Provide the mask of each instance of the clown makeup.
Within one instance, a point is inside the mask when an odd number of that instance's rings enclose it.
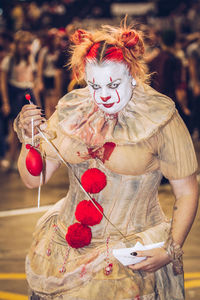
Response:
[[[130,74],[125,64],[123,63],[107,61],[99,65],[94,62],[86,62],[86,78],[92,98],[100,109],[109,114],[114,114],[118,112],[124,108],[131,98],[132,94],[132,82],[133,78]]]

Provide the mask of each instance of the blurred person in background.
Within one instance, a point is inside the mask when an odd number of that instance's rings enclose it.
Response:
[[[190,87],[192,92],[194,109],[194,138],[200,139],[200,34],[198,38],[195,42],[194,42],[189,45],[187,49],[187,54],[189,62],[190,85]]]
[[[36,66],[36,71],[35,75],[37,78],[38,70],[38,62],[40,54],[40,53],[45,46],[46,40],[46,32],[45,30],[41,30],[35,34],[31,48],[32,55],[37,67]],[[35,92],[37,96],[40,101],[41,106],[44,111],[45,108],[44,97],[43,92],[41,89],[41,88],[40,84],[38,84]]]
[[[2,100],[1,83],[0,85],[0,168],[4,169],[8,167],[9,163],[8,160],[5,159],[7,147],[7,141],[6,141],[8,133],[8,119],[4,114],[2,110]],[[6,31],[2,31],[1,33],[0,31],[0,81],[1,79],[1,63],[4,57],[10,52],[12,41],[12,34]]]
[[[198,1],[191,1],[191,5],[187,11],[186,20],[188,20],[190,24],[192,33],[193,32],[199,32],[200,28],[200,2]]]
[[[4,163],[4,159],[6,151],[6,142],[5,125],[5,120],[4,115],[1,109],[2,105],[1,87],[0,85],[0,168],[2,167]],[[5,50],[2,44],[0,44],[0,64],[5,54]],[[0,75],[1,73],[1,67],[0,69]]]
[[[28,7],[26,17],[31,30],[38,30],[39,27],[40,29],[39,19],[40,21],[41,11],[39,7],[36,2],[33,1],[32,3],[31,1]]]
[[[55,78],[55,83],[56,89],[58,92],[58,98],[60,98],[66,94],[68,90],[68,86],[70,82],[70,78],[71,74],[67,66],[69,58],[69,52],[70,42],[68,34],[66,29],[61,27],[58,31],[59,45],[59,53],[58,58],[55,64],[56,69]]]
[[[144,25],[139,28],[144,32],[144,40],[146,47],[146,53],[144,59],[146,63],[147,64],[151,62],[155,57],[157,57],[160,52],[160,47],[161,49],[160,42],[160,32],[154,28],[152,25],[151,27],[146,25],[145,27]]]
[[[11,17],[13,24],[13,29],[16,31],[22,29],[22,28],[24,24],[25,18],[25,13],[22,5],[20,4],[16,4],[11,11]]]
[[[45,106],[45,113],[49,118],[54,111],[60,95],[61,91],[57,89],[56,83],[56,79],[57,63],[59,56],[60,52],[59,45],[59,38],[57,35],[58,30],[54,28],[47,33],[45,46],[41,49],[38,60],[38,88],[43,94]]]
[[[190,131],[190,119],[191,113],[188,107],[187,101],[186,84],[184,76],[184,70],[183,65],[181,59],[177,56],[176,51],[176,32],[172,29],[166,29],[161,32],[161,48],[159,53],[148,63],[150,72],[154,73],[152,77],[151,86],[159,92],[164,94],[168,96],[173,99],[179,112],[179,113]]]
[[[17,157],[17,151],[19,143],[15,133],[14,132],[12,127],[12,123],[14,119],[17,115],[21,109],[23,105],[27,104],[27,99],[26,101],[25,94],[27,93],[31,94],[33,102],[39,105],[39,100],[34,97],[34,88],[35,80],[34,73],[36,68],[31,52],[32,35],[26,31],[19,31],[15,34],[13,48],[11,54],[5,56],[1,64],[1,82],[2,104],[2,111],[4,115],[9,118],[10,124],[9,128],[10,138],[8,158],[10,162],[10,166],[9,169],[12,170],[16,168],[15,165]]]

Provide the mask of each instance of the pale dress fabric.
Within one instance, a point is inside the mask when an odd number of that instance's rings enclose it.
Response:
[[[69,171],[70,187],[67,195],[39,220],[34,234],[33,243],[27,256],[26,263],[27,279],[31,290],[42,299],[83,300],[131,300],[135,299],[160,300],[179,300],[184,299],[184,286],[183,275],[174,276],[171,263],[154,273],[140,272],[134,272],[118,262],[112,255],[112,249],[134,246],[137,241],[146,244],[164,241],[168,238],[170,223],[163,214],[158,199],[158,188],[163,173],[168,179],[176,179],[183,178],[194,173],[197,168],[197,164],[192,142],[187,130],[175,109],[174,104],[169,98],[156,92],[147,85],[134,88],[132,98],[125,108],[114,118],[104,114],[98,109],[90,98],[88,88],[73,91],[60,100],[55,113],[48,122],[47,134],[54,132],[53,142],[59,150],[62,156],[69,162],[79,179],[88,168],[98,168],[107,175],[107,186],[98,194],[92,195],[102,206],[106,215],[128,240],[125,240],[105,218],[97,225],[92,227],[92,240],[89,246],[78,249],[70,248],[69,255],[65,265],[67,271],[61,274],[59,270],[63,264],[68,247],[65,238],[67,227],[76,221],[74,215],[77,204],[87,198],[78,185],[71,170]],[[109,258],[114,267],[111,274],[107,276],[103,273],[106,266],[106,240],[109,236]],[[59,164],[59,160],[54,152],[46,142],[42,142],[42,151],[48,158]],[[110,156],[106,158],[103,146],[107,141],[117,144]],[[45,254],[51,244],[51,256]],[[91,148],[95,155],[91,156]],[[58,230],[54,232],[55,224]]]

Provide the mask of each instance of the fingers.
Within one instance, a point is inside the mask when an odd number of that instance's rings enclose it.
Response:
[[[159,252],[161,252],[164,250],[161,248],[156,248],[147,250],[139,251],[138,251],[131,253],[131,255],[139,257],[152,257],[161,253]]]
[[[162,248],[156,248],[154,249],[142,251],[137,251],[137,257],[146,257],[146,259],[139,263],[133,265],[129,265],[129,268],[135,271],[142,270],[140,271],[154,272],[156,271],[163,266],[167,264],[171,261],[165,250]]]
[[[148,267],[148,263],[146,259],[145,261],[143,261],[139,263],[137,263],[133,265],[129,265],[128,267],[133,270],[135,271],[139,270],[143,270],[143,267],[144,269],[147,265]]]
[[[29,105],[24,105],[21,110],[21,115],[24,117],[25,116],[37,114],[42,112],[42,109],[41,108],[37,106],[32,104],[27,104]]]
[[[161,265],[156,263],[155,259],[153,258],[147,258],[147,259],[141,262],[134,265],[129,265],[128,267],[134,271],[139,271],[154,272],[161,267]]]
[[[34,126],[38,125],[42,123],[42,121],[46,121],[44,114],[39,110],[37,109],[33,109],[35,110],[26,111],[22,114],[20,114],[20,120],[19,124],[22,128],[27,129],[28,129],[29,126],[32,126],[32,119],[34,123]]]
[[[26,131],[28,136],[31,136],[32,134],[32,122],[27,122],[29,123],[24,123],[23,125],[23,129]],[[34,119],[34,125],[33,123],[34,127],[34,134],[38,133],[35,127],[40,126],[42,124],[43,120],[44,119]]]
[[[34,130],[34,134],[38,133],[36,132],[38,131],[34,128],[37,126],[40,126],[42,123],[46,121],[45,116],[43,110],[35,105],[29,104],[24,106],[23,107],[20,113],[19,123],[19,127],[24,129],[26,135],[30,137],[31,137],[32,133],[32,121],[33,119]]]
[[[155,249],[151,249],[149,250],[137,251],[136,253],[138,254],[135,256],[140,257],[151,257],[155,255],[156,253]]]

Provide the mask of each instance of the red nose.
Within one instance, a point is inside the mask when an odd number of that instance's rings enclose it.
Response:
[[[112,97],[110,96],[106,97],[100,97],[103,102],[106,102]]]

